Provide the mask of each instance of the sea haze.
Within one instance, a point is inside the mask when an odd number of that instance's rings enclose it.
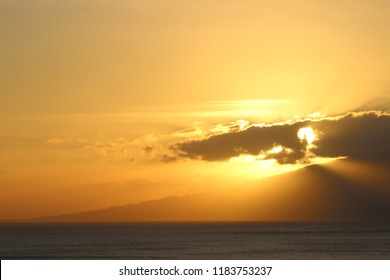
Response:
[[[0,259],[6,259],[390,259],[390,223],[149,223],[143,224],[137,223],[109,224],[0,224]]]

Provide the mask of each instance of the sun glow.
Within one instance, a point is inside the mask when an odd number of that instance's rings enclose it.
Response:
[[[282,165],[278,164],[275,159],[265,159],[265,154],[258,155],[242,155],[232,158],[228,161],[226,163],[222,163],[223,168],[227,168],[223,171],[230,175],[229,180],[234,180],[234,177],[241,178],[245,177],[246,180],[255,180],[276,175],[279,174],[292,171],[303,167],[304,165],[298,163],[296,164],[288,164]]]
[[[283,151],[283,147],[280,145],[273,147],[270,151],[270,153],[279,153]]]
[[[299,129],[298,134],[298,138],[303,141],[305,139],[310,146],[316,139],[316,135],[311,127],[306,127]]]

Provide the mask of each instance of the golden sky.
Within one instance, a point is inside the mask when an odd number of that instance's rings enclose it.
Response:
[[[211,188],[221,188],[296,169],[307,164],[308,151],[294,163],[279,164],[267,149],[262,156],[247,152],[222,160],[209,161],[196,144],[181,147],[182,156],[177,154],[177,143],[200,140],[234,131],[244,131],[254,124],[260,125],[301,121],[311,114],[310,119],[344,115],[350,111],[383,110],[388,109],[390,65],[390,2],[386,0],[296,0],[254,1],[190,0],[186,1],[74,0],[0,0],[0,219],[32,217],[95,209],[175,195],[202,192]],[[345,155],[317,149],[317,157],[311,157],[310,162],[319,162]],[[288,144],[275,143],[276,153],[290,153]],[[322,126],[318,126],[317,137],[321,135]]]

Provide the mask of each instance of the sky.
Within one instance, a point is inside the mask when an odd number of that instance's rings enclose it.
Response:
[[[390,2],[386,0],[322,0],[228,1],[216,0],[202,1],[56,0],[0,0],[0,203],[0,219],[27,218],[89,210],[150,200],[173,195],[184,195],[240,185],[245,182],[294,170],[312,163],[319,163],[343,157],[355,157],[360,160],[387,160],[389,156],[384,145],[388,139],[390,55]]]

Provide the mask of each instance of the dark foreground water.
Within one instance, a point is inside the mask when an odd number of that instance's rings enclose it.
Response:
[[[0,225],[0,259],[386,259],[390,259],[390,224],[288,224],[244,223],[229,224],[225,223],[211,223],[207,224],[57,224],[46,224]]]

